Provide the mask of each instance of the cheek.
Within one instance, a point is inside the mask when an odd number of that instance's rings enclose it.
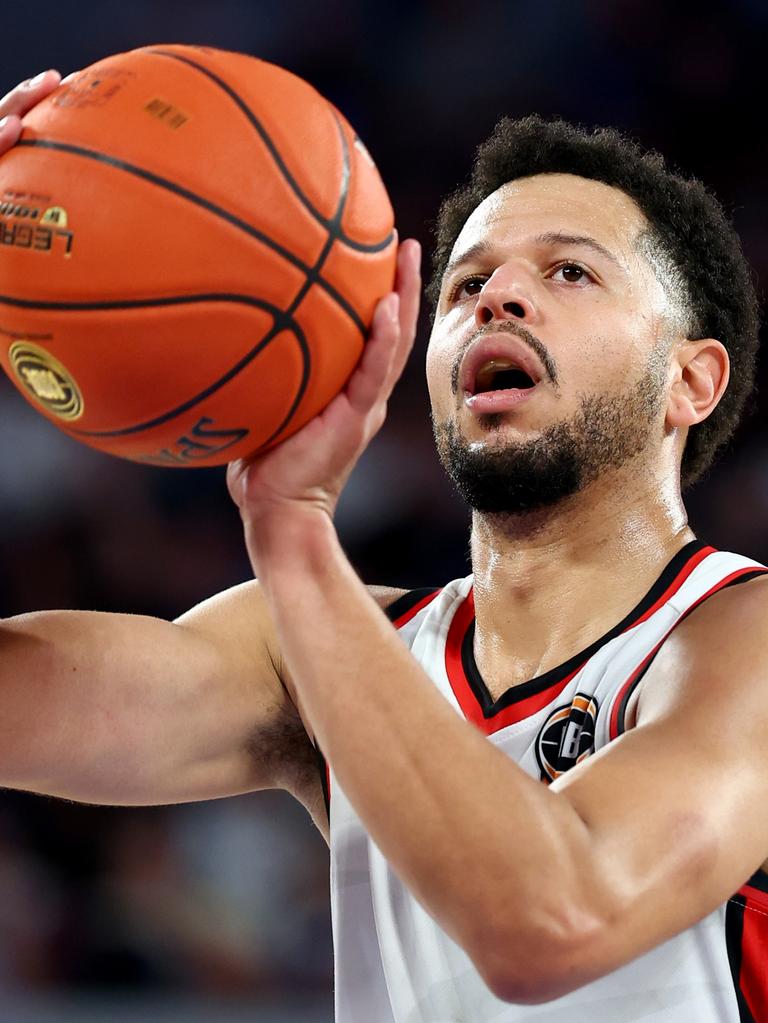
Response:
[[[445,351],[440,349],[434,342],[430,342],[426,357],[426,371],[427,383],[430,400],[433,410],[444,410],[448,407],[451,397],[451,363]]]
[[[647,364],[650,347],[649,343],[640,344],[640,339],[625,333],[621,335],[604,335],[587,339],[578,351],[570,350],[562,361],[563,379],[573,380],[578,391],[590,392],[621,391],[642,375]]]

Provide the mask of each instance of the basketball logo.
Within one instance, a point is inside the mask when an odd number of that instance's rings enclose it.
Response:
[[[62,228],[68,227],[68,216],[66,210],[59,206],[52,206],[45,210],[40,220],[40,224],[52,224]]]
[[[595,731],[598,706],[596,698],[577,693],[570,704],[559,707],[550,714],[538,734],[535,747],[542,779],[549,782],[555,779],[594,752]]]
[[[11,367],[17,379],[29,394],[50,413],[63,420],[70,421],[78,419],[83,413],[83,400],[75,381],[62,364],[48,353],[45,349],[26,341],[19,341],[11,345],[8,354]]]

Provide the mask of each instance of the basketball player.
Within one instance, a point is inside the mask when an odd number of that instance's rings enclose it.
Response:
[[[268,786],[285,786],[326,826],[311,760],[316,747],[327,759],[338,1020],[342,1023],[511,1023],[522,1020],[712,1022],[768,1019],[768,816],[768,668],[763,650],[768,622],[767,570],[742,556],[713,551],[688,528],[679,485],[696,480],[731,433],[751,386],[758,324],[753,286],[736,238],[715,200],[697,183],[684,181],[613,132],[589,133],[532,119],[503,122],[479,152],[471,184],[447,201],[440,214],[433,295],[437,304],[426,366],[439,456],[472,509],[472,577],[416,594],[365,590],[343,554],[333,526],[333,507],[355,461],[384,420],[386,401],[412,345],[418,296],[415,244],[401,247],[397,293],[381,301],[364,357],[345,392],[299,433],[257,461],[230,467],[229,488],[241,511],[251,560],[260,580],[213,599],[171,625],[141,618],[66,612],[21,617],[2,627],[3,737],[0,770],[4,784],[85,800],[147,802],[193,799]],[[16,92],[4,109],[21,110]]]

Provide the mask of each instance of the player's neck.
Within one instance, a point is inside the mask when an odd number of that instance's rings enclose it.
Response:
[[[677,551],[693,538],[676,483],[649,482],[611,476],[589,486],[581,494],[548,511],[519,517],[474,515],[471,540],[476,615],[475,654],[481,672],[491,690],[502,690],[552,669],[589,645],[620,621],[639,602]]]

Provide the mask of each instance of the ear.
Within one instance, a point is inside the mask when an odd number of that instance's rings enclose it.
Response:
[[[728,384],[730,368],[728,353],[722,343],[713,339],[683,342],[673,359],[675,376],[668,400],[666,420],[668,428],[690,427],[706,419],[718,404]]]

